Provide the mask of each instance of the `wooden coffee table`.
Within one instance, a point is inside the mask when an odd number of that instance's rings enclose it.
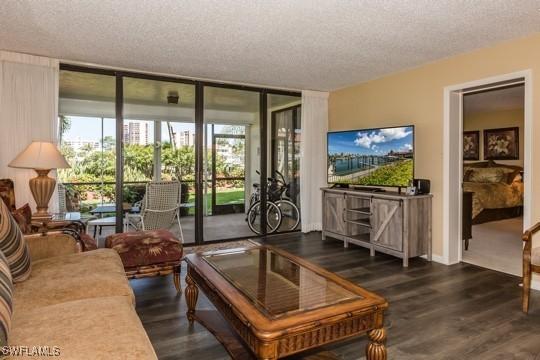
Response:
[[[186,300],[188,307],[187,316],[191,325],[195,319],[209,329],[226,348],[234,359],[277,359],[306,350],[367,333],[370,341],[366,349],[367,360],[384,360],[387,356],[385,345],[386,331],[383,327],[383,311],[389,307],[385,299],[307,261],[271,246],[263,245],[252,248],[243,248],[187,255],[185,259],[188,265],[187,276]],[[215,311],[213,316],[206,311],[195,311],[199,287],[216,307],[221,317]]]

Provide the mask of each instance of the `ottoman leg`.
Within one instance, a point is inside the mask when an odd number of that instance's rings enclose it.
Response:
[[[175,267],[173,275],[174,285],[178,293],[181,294],[182,292],[181,284],[180,280],[181,270],[181,265],[177,265],[179,266]]]

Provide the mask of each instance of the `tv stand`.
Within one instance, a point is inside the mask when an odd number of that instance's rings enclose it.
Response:
[[[322,204],[323,216],[323,225],[322,238],[330,237],[343,241],[345,247],[352,244],[368,248],[372,257],[376,251],[402,258],[404,267],[408,266],[408,258],[425,255],[431,262],[432,223],[432,194],[413,196],[390,191],[384,192],[374,192],[371,188],[367,191],[352,189],[337,189],[323,188]]]

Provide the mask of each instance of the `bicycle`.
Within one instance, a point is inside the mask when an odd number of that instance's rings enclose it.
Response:
[[[270,177],[267,180],[267,212],[266,216],[267,224],[267,234],[275,233],[280,228],[284,231],[291,231],[295,230],[300,222],[300,212],[297,206],[290,199],[291,193],[290,184],[286,183],[285,179],[282,173],[276,170],[276,174],[280,176],[281,180]],[[260,184],[253,184],[254,190],[250,199],[250,205],[246,219],[250,228],[255,234],[262,234],[260,223],[261,215]]]

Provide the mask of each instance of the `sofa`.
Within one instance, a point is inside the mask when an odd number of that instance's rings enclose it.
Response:
[[[72,236],[59,231],[25,236],[31,259],[31,272],[26,280],[13,284],[11,327],[8,338],[8,345],[25,347],[44,346],[57,351],[58,359],[90,359],[94,360],[107,359],[158,359],[134,307],[134,295],[126,277],[123,265],[117,252],[111,249],[100,249],[81,253],[81,244]],[[6,358],[21,359],[20,355]]]

